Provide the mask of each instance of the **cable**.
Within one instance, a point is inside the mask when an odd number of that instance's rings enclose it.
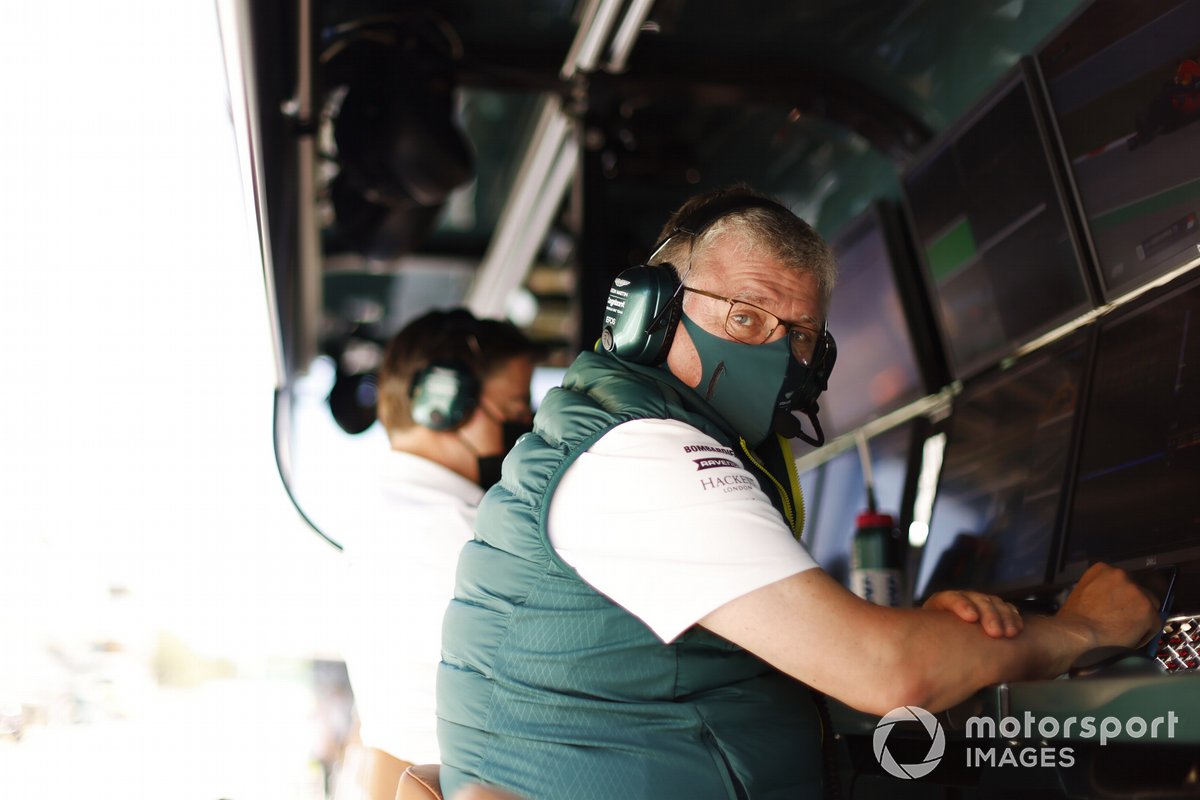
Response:
[[[283,389],[275,389],[272,422],[273,449],[277,470],[286,493],[293,506],[303,521],[320,537],[341,553],[344,549],[342,545],[323,532],[313,520],[304,512],[292,490],[289,471],[282,453],[282,448],[280,410],[281,404],[287,400]]]

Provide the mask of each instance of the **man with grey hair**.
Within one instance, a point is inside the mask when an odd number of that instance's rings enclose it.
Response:
[[[904,704],[943,709],[991,682],[1058,674],[1090,646],[1137,643],[1158,622],[1150,600],[1117,569],[1094,567],[1055,617],[1024,620],[999,599],[966,591],[937,595],[920,610],[869,605],[825,575],[802,544],[803,506],[787,436],[821,437],[801,430],[795,411],[816,419],[816,402],[836,353],[825,320],[835,270],[829,248],[811,228],[778,203],[736,186],[690,200],[671,218],[649,264],[624,271],[610,290],[601,347],[579,356],[559,389],[546,396],[533,428],[505,460],[501,482],[484,497],[473,540],[461,552],[455,596],[444,621],[438,699],[443,789],[449,794],[466,781],[478,780],[532,797],[657,797],[732,798],[816,796],[821,788],[823,728],[813,690],[877,715]]]

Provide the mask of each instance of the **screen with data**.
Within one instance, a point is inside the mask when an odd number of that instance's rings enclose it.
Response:
[[[927,539],[916,584],[918,599],[943,589],[971,588],[1005,595],[1040,587],[1051,576],[1069,466],[1072,437],[1086,360],[1088,331],[1079,331],[1056,345],[1027,358],[1005,372],[969,387],[955,402]]]
[[[1079,200],[1104,292],[1109,300],[1155,276],[1200,258],[1200,156],[1200,0],[1096,0],[1043,46],[1037,59],[1051,104],[1062,147]]]
[[[1078,245],[1070,234],[1063,190],[1054,174],[1048,143],[1038,123],[1031,82],[1020,69],[1002,83],[984,106],[946,134],[901,180],[923,268],[954,376],[964,378],[998,362],[1018,347],[1087,310],[1092,304]]]
[[[837,365],[829,379],[829,387],[820,400],[822,425],[828,435],[835,436],[855,428],[874,417],[880,416],[920,397],[926,393],[896,274],[897,267],[910,268],[898,246],[888,240],[882,216],[883,209],[874,209],[854,222],[832,242],[838,261],[838,280],[829,311],[829,326],[838,344]]]
[[[1064,551],[1066,570],[1074,575],[1092,561],[1106,561],[1134,567],[1168,563],[1173,554],[1200,546],[1200,283],[1195,282],[1164,296],[1151,298],[1100,327],[1092,383],[1085,411],[1077,476]]]

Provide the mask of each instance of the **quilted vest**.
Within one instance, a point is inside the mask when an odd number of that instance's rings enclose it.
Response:
[[[589,586],[554,551],[545,532],[549,503],[566,468],[611,428],[629,420],[651,418],[680,420],[739,450],[738,441],[699,397],[664,370],[626,364],[603,354],[583,353],[568,372],[562,388],[550,391],[538,412],[533,434],[524,436],[505,460],[502,481],[485,496],[478,515],[476,537],[460,555],[455,595],[443,622],[443,658],[437,678],[442,790],[448,798],[466,781],[485,781],[530,798],[772,798],[821,796],[821,726],[809,690],[740,648],[696,626],[666,645],[639,620]],[[763,491],[802,526],[802,510],[784,487],[795,485],[784,473],[769,480],[760,473]],[[619,505],[622,486],[595,486]]]

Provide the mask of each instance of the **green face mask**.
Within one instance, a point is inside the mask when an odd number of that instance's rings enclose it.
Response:
[[[786,336],[770,344],[748,345],[718,337],[704,330],[684,313],[681,320],[698,353],[702,368],[702,377],[695,389],[746,442],[752,449],[762,443],[771,431],[779,399],[793,359]]]

